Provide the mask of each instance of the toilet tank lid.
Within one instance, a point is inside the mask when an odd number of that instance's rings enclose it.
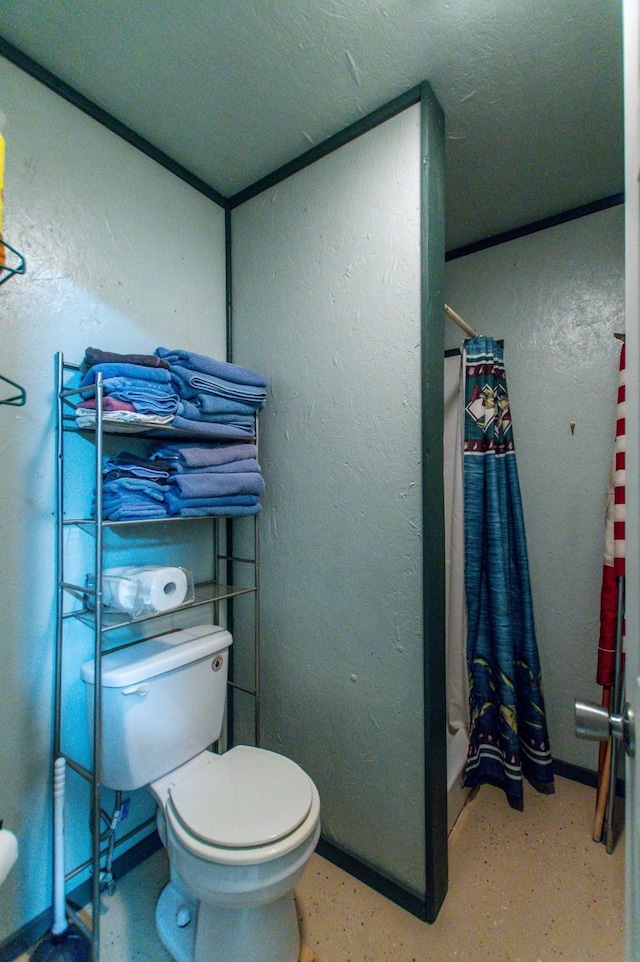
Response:
[[[226,629],[215,625],[202,625],[171,632],[139,643],[118,651],[105,654],[102,659],[101,687],[123,688],[155,677],[206,657],[229,647],[232,643],[232,637]],[[82,665],[81,678],[85,683],[93,685],[95,677],[95,664],[93,659]]]

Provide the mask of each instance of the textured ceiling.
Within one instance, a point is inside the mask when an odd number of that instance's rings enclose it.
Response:
[[[613,0],[178,0],[1,0],[0,35],[227,197],[232,195],[423,80],[429,80],[445,112],[447,127],[446,161],[447,245],[448,250],[623,191],[621,5]]]

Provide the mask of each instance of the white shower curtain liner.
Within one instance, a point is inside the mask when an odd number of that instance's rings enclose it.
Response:
[[[468,672],[466,658],[466,642],[467,626],[464,581],[464,527],[462,462],[463,454],[463,410],[464,406],[462,368],[462,355],[445,356],[444,395],[444,437],[445,562],[447,675],[447,713],[449,729],[452,733],[462,728],[468,733],[469,700]]]

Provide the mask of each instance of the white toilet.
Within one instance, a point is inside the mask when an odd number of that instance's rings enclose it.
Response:
[[[101,776],[102,785],[127,792],[146,785],[158,802],[158,830],[169,855],[171,877],[156,905],[156,926],[162,942],[177,962],[298,962],[301,941],[292,890],[316,846],[320,832],[320,805],[318,793],[310,777],[294,762],[273,752],[241,745],[219,756],[206,749],[220,736],[225,708],[228,656],[231,634],[218,626],[204,625],[173,632],[103,656],[101,676],[103,730]],[[94,661],[85,663],[80,674],[86,685],[89,725],[93,729]]]

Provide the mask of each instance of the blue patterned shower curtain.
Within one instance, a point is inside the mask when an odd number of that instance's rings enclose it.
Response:
[[[512,808],[523,809],[523,775],[539,792],[554,793],[552,764],[541,685],[540,665],[535,634],[523,516],[502,350],[497,341],[479,336],[465,342],[464,514],[465,542],[465,583],[468,613],[467,656],[470,680],[470,743],[465,776],[466,786],[489,783],[503,787]]]

